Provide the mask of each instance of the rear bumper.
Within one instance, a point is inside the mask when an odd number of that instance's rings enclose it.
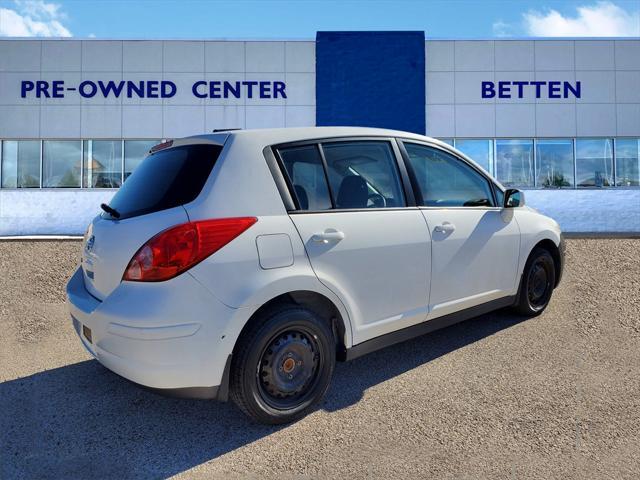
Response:
[[[221,303],[187,273],[166,282],[148,283],[122,282],[103,302],[92,296],[85,287],[81,269],[77,269],[67,285],[67,301],[76,332],[85,348],[107,368],[130,381],[163,394],[195,398],[214,398],[226,400],[229,358],[233,347],[227,339],[226,331],[237,310]],[[89,339],[83,330],[83,326],[92,330]]]
[[[169,388],[154,388],[139,384],[135,384],[145,389],[164,396],[179,398],[202,399],[216,400],[226,402],[229,395],[229,378],[231,362],[231,355],[229,355],[226,362],[222,379],[219,385],[208,387],[191,387]]]

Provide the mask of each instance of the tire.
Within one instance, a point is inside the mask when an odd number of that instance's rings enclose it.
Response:
[[[546,308],[551,298],[555,284],[556,273],[554,261],[549,251],[540,247],[536,247],[531,253],[526,263],[521,280],[517,304],[516,302],[515,309],[519,314],[530,317],[540,315]]]
[[[294,305],[283,305],[262,315],[241,335],[232,358],[230,384],[230,396],[234,403],[246,414],[258,422],[268,424],[280,424],[292,422],[305,416],[322,400],[329,386],[336,362],[336,342],[330,326],[313,311]]]

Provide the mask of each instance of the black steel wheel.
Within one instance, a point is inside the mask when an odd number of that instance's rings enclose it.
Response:
[[[257,381],[263,400],[274,408],[282,410],[290,408],[298,403],[313,390],[314,384],[318,379],[318,373],[322,368],[324,359],[318,343],[318,338],[314,333],[304,328],[298,327],[277,334],[263,351],[257,371]]]
[[[259,422],[271,424],[287,423],[298,419],[307,414],[323,397],[329,385],[335,363],[335,341],[332,331],[327,322],[308,309],[293,305],[283,305],[260,318],[256,318],[240,338],[232,358],[231,381],[231,397],[241,410]]]
[[[552,255],[545,249],[538,247],[531,254],[525,266],[522,277],[521,282],[516,309],[519,313],[528,316],[533,316],[541,314],[549,303],[555,286],[555,266]]]

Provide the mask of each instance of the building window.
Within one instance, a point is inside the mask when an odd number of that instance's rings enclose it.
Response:
[[[455,148],[459,150],[480,165],[485,170],[488,172],[492,171],[493,158],[494,154],[493,149],[493,141],[486,139],[455,139]]]
[[[513,187],[530,188],[534,187],[534,152],[532,140],[526,140],[515,139],[511,140],[496,140],[496,160],[495,167],[497,179],[506,187]]]
[[[536,187],[549,188],[574,187],[574,164],[573,139],[557,139],[549,140],[545,139],[536,141],[536,170],[537,174],[536,183]]]
[[[64,187],[81,187],[82,158],[81,149],[82,146],[80,141],[45,141],[43,143],[43,187],[51,188]]]
[[[578,139],[576,142],[576,183],[578,187],[608,187],[613,185],[613,141],[610,139]]]
[[[122,178],[122,141],[118,140],[85,140],[83,144],[83,187],[88,188],[117,188],[121,186]]]
[[[160,142],[159,140],[126,140],[124,147],[124,179],[126,179],[148,154],[152,147]]]
[[[565,188],[640,187],[640,138],[512,139],[460,139],[444,138],[439,140],[455,147],[496,177],[505,187],[528,188]],[[0,140],[0,188],[56,188],[61,187],[82,188],[118,188],[160,140]],[[316,167],[301,161],[296,164],[294,177],[307,183],[312,176],[320,181]],[[390,195],[390,203],[402,202],[401,196],[394,197],[390,191],[380,192],[369,187],[369,193],[381,204],[380,196]],[[317,209],[328,208],[325,197],[316,199],[308,198],[310,205],[315,203]],[[381,175],[378,171],[368,172],[366,165],[361,173],[363,177]],[[306,192],[311,196],[315,192]]]
[[[640,186],[640,139],[617,139],[615,144],[616,150],[616,186],[630,187],[631,186]]]
[[[1,175],[3,188],[32,188],[40,186],[40,141],[4,141],[2,144],[2,166]]]

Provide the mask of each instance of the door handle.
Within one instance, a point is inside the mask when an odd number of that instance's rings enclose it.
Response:
[[[454,231],[455,229],[455,225],[449,222],[444,222],[440,225],[435,226],[434,231],[440,233],[449,233]]]
[[[326,244],[330,242],[338,242],[346,237],[343,232],[334,230],[325,230],[324,232],[315,234],[311,237],[311,241],[318,243],[322,243]]]

